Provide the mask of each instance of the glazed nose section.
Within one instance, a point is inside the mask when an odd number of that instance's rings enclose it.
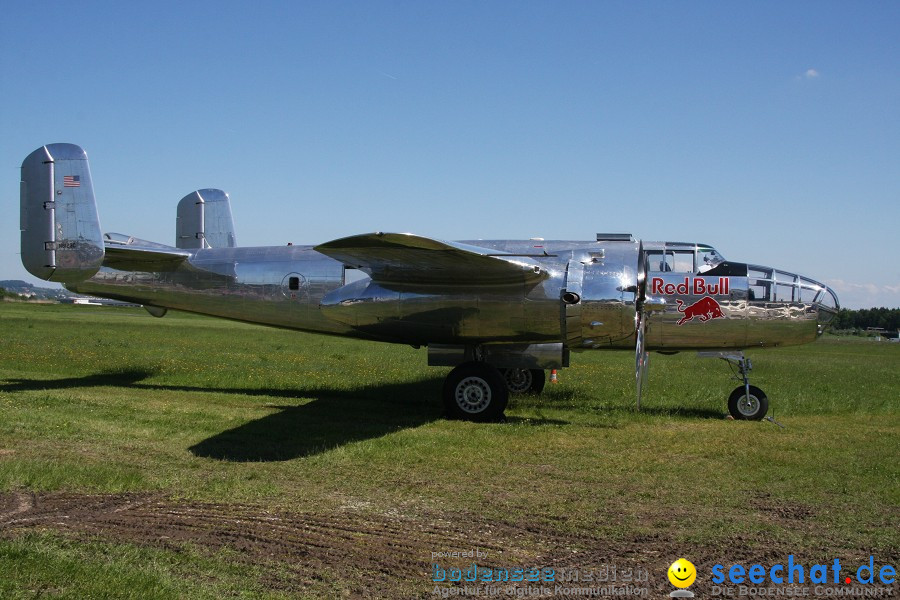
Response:
[[[829,287],[817,281],[803,276],[758,265],[748,265],[749,297],[751,304],[762,304],[772,307],[776,305],[791,305],[804,308],[808,312],[815,311],[819,334],[834,319],[840,307],[836,293]]]

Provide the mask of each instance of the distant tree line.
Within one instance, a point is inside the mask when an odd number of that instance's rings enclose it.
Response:
[[[28,300],[29,298],[21,296],[15,292],[9,291],[2,287],[0,287],[0,300],[6,299],[6,298],[18,300]]]
[[[868,328],[882,328],[888,331],[896,331],[900,326],[900,309],[895,308],[891,309],[882,307],[857,310],[841,309],[832,324],[833,330],[849,330],[853,329],[864,330]]]

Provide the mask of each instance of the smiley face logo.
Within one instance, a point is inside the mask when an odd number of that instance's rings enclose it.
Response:
[[[669,580],[673,586],[680,588],[686,588],[694,583],[697,574],[695,566],[689,561],[683,558],[680,558],[671,564],[667,572]]]

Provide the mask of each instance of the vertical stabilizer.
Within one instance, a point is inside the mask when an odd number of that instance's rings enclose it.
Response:
[[[218,189],[202,189],[191,193],[181,199],[177,208],[176,231],[176,247],[182,249],[223,248],[236,246],[233,221],[228,194]]]
[[[51,281],[72,283],[88,279],[98,271],[104,259],[104,246],[93,191],[87,156],[83,149],[73,144],[50,144],[37,149],[26,157],[21,168],[20,199],[21,256],[24,267],[34,276]]]

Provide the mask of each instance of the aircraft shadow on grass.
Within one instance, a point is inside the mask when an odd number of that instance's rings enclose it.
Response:
[[[705,408],[677,407],[651,407],[641,406],[641,413],[653,416],[672,417],[677,417],[691,419],[710,419],[721,420],[726,416],[722,411]]]
[[[195,456],[235,462],[257,462],[284,461],[318,454],[354,442],[381,437],[400,430],[414,428],[442,418],[441,406],[432,399],[440,397],[442,378],[436,378],[349,390],[322,388],[309,389],[223,388],[140,383],[155,372],[151,370],[134,369],[99,373],[85,376],[50,380],[30,379],[8,379],[0,388],[4,392],[38,391],[103,386],[168,391],[250,395],[310,401],[301,404],[265,405],[276,412],[214,435],[188,448]],[[513,418],[514,422],[526,422],[533,425],[565,423],[541,419],[524,420]]]

